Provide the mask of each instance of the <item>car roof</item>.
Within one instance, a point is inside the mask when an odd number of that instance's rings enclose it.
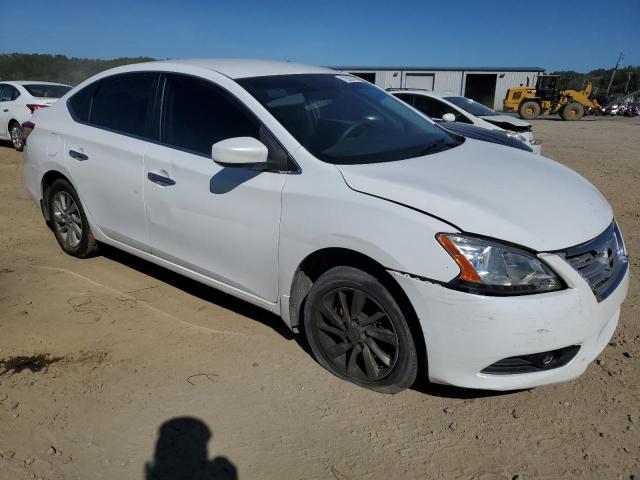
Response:
[[[23,80],[18,80],[10,82],[20,85],[31,85],[35,84],[42,85],[49,85],[66,86],[70,86],[65,84],[53,82],[41,81],[33,80],[35,81]]]
[[[136,65],[151,68],[160,66],[164,68],[174,66],[192,66],[212,70],[234,79],[249,77],[294,74],[326,74],[331,73],[338,74],[339,72],[325,68],[298,63],[257,59],[217,58],[203,58],[201,59],[182,59],[155,61]]]

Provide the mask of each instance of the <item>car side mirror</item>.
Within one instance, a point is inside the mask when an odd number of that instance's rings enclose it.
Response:
[[[446,113],[442,116],[442,120],[446,122],[454,122],[456,121],[456,117],[455,116],[453,113]]]
[[[235,137],[220,141],[212,145],[212,158],[215,163],[224,167],[237,168],[245,168],[266,167],[268,158],[268,149],[263,143],[256,139],[251,137]]]

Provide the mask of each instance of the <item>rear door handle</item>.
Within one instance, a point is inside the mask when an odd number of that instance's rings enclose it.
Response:
[[[8,109],[3,109],[3,112],[7,112],[10,110]]]
[[[74,150],[69,150],[69,155],[73,158],[79,161],[84,161],[89,159],[89,157],[85,154],[81,152]]]
[[[148,172],[147,177],[152,182],[162,186],[170,186],[175,185],[176,182],[172,179],[166,176],[153,172]]]

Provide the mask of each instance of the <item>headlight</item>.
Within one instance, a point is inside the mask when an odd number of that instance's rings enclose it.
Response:
[[[506,135],[511,138],[516,139],[524,143],[527,143],[527,140],[523,135],[512,132],[506,131]]]
[[[480,238],[456,234],[437,234],[437,240],[453,258],[461,269],[460,275],[451,282],[453,286],[469,291],[494,295],[514,295],[549,292],[564,288],[564,284],[550,268],[534,255],[522,249]]]

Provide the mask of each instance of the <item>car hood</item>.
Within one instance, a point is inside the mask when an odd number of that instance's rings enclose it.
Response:
[[[505,124],[511,125],[515,127],[530,127],[531,124],[519,118],[508,115],[499,114],[497,115],[488,115],[479,117],[486,121],[496,125]]]
[[[462,145],[442,152],[400,161],[361,165],[337,165],[348,186],[354,190],[408,206],[442,219],[463,231],[500,239],[541,251],[559,250],[582,243],[597,236],[611,223],[613,215],[608,202],[592,184],[569,168],[542,156],[467,138]]]
[[[451,132],[470,138],[490,142],[524,150],[529,152],[534,151],[526,143],[507,135],[504,131],[479,127],[470,124],[459,122],[443,122],[438,125]]]

